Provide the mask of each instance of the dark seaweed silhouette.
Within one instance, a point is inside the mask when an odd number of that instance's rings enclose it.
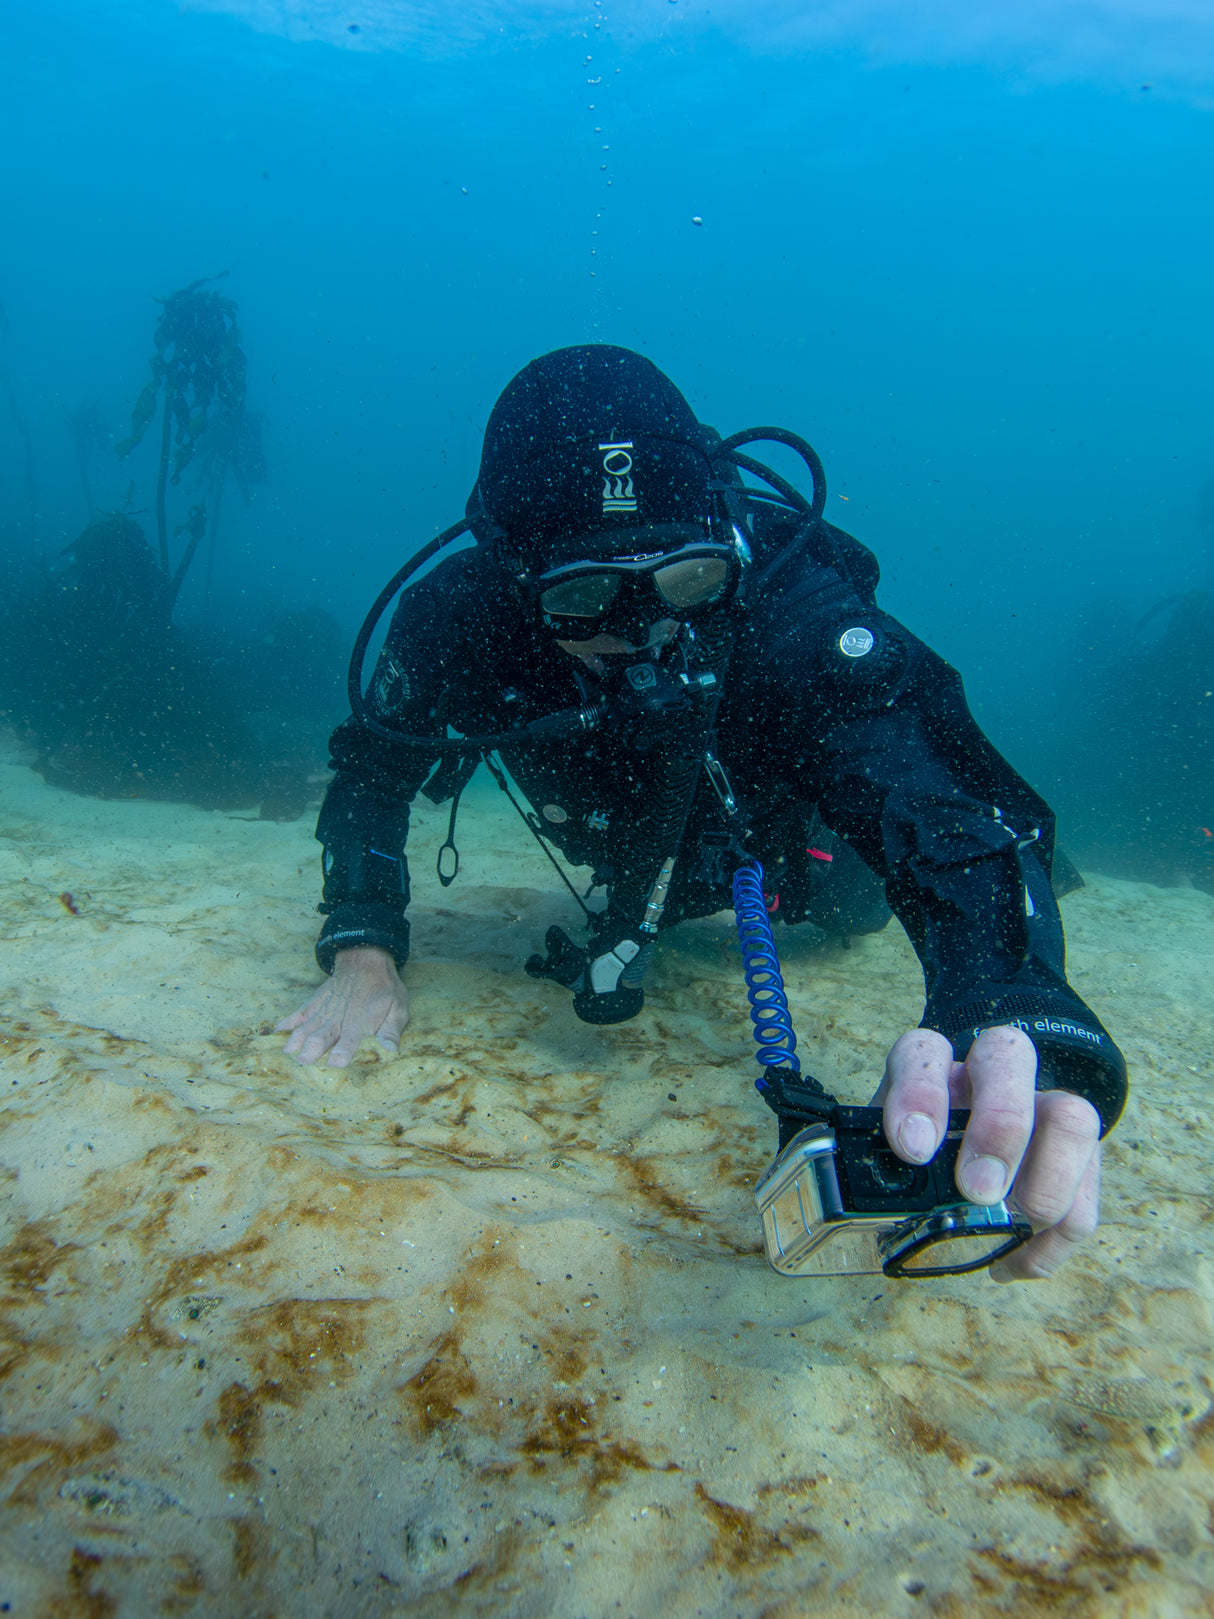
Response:
[[[300,815],[317,792],[325,723],[338,716],[341,658],[340,634],[327,615],[283,621],[278,633],[247,649],[172,624],[174,597],[203,535],[206,515],[196,506],[182,526],[186,544],[172,580],[167,579],[139,523],[128,513],[111,513],[88,525],[63,553],[54,574],[24,597],[6,590],[0,608],[0,714],[35,751],[35,767],[54,784],[93,795],[185,800],[212,807],[260,806],[263,817],[279,819]]]
[[[55,784],[100,796],[144,796],[187,799],[210,804],[252,802],[256,760],[239,724],[213,696],[215,684],[207,659],[171,626],[171,589],[139,524],[127,514],[113,513],[91,523],[63,553],[59,569],[31,599],[6,606],[0,649],[0,701],[5,716],[36,751],[36,767]]]
[[[109,446],[109,436],[100,400],[96,399],[82,405],[67,419],[75,450],[78,471],[89,517],[92,518],[96,510],[91,481],[91,469],[97,452]]]
[[[239,646],[213,632],[183,630],[172,622],[173,601],[205,530],[205,512],[197,505],[181,527],[185,544],[172,580],[167,579],[139,523],[128,513],[110,513],[89,524],[62,554],[49,578],[0,591],[0,715],[34,751],[34,766],[54,785],[100,797],[139,797],[187,801],[210,808],[259,808],[262,818],[289,819],[302,814],[321,789],[326,731],[342,713],[344,650],[339,626],[322,610],[279,616],[255,642]]]
[[[205,540],[212,555],[224,486],[231,479],[246,500],[265,475],[260,418],[246,408],[246,364],[234,303],[199,281],[161,301],[148,382],[133,410],[131,434],[116,448],[120,457],[131,454],[162,406],[154,549],[131,510],[94,514],[89,471],[93,449],[107,437],[98,404],[83,405],[69,421],[91,522],[38,576],[22,575],[17,556],[0,558],[0,715],[35,752],[35,767],[57,785],[88,794],[186,800],[211,807],[257,807],[265,818],[293,818],[319,795],[327,730],[341,714],[343,648],[338,625],[323,612],[282,615],[253,644],[237,645],[222,628],[183,630],[173,619],[182,586]],[[166,496],[192,463],[197,471],[195,497],[180,522],[170,528]]]
[[[179,484],[182,473],[208,438],[215,440],[212,468],[219,468],[218,494],[241,437],[246,413],[246,364],[234,301],[204,287],[213,277],[199,280],[161,301],[162,312],[154,334],[150,377],[133,408],[131,433],[115,449],[121,459],[138,446],[155,416],[158,395],[162,397],[162,425],[156,500],[156,515],[161,569],[167,579],[170,575],[166,497],[168,483]],[[214,470],[207,480],[214,483]]]
[[[229,478],[236,483],[246,507],[250,505],[254,486],[265,481],[266,471],[262,438],[263,415],[243,409],[235,413],[225,413],[214,420],[201,440],[199,460],[211,515],[207,540],[206,571],[206,590],[209,598],[213,582],[214,561],[225,486]]]

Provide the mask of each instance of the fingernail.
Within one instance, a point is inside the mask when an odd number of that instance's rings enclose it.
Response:
[[[1006,1189],[1009,1179],[1006,1163],[993,1156],[978,1156],[970,1160],[958,1170],[957,1177],[959,1188],[970,1201],[985,1204],[998,1201]]]
[[[899,1128],[897,1138],[899,1147],[906,1157],[916,1163],[924,1163],[932,1157],[936,1150],[938,1143],[936,1127],[928,1116],[918,1112],[907,1115]]]
[[[988,1274],[993,1281],[1002,1285],[1014,1283],[1017,1279],[1011,1272],[1001,1265],[994,1265],[988,1268]]]

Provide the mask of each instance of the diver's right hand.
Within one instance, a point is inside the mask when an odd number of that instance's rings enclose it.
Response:
[[[276,1024],[275,1032],[291,1032],[284,1050],[306,1066],[316,1063],[328,1052],[328,1067],[342,1068],[348,1065],[364,1038],[374,1037],[385,1050],[395,1052],[408,1019],[408,994],[397,973],[393,956],[378,947],[364,946],[337,952],[333,972],[308,1003]]]

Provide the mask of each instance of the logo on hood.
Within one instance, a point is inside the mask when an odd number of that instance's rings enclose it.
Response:
[[[601,443],[597,446],[603,454],[603,468],[604,478],[602,500],[602,513],[628,512],[635,513],[638,507],[632,475],[632,441],[615,443]]]

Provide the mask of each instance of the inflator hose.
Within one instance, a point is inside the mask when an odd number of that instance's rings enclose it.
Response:
[[[691,716],[688,736],[653,748],[649,755],[650,793],[648,812],[637,818],[616,862],[616,875],[612,885],[612,913],[636,926],[642,918],[652,885],[665,860],[675,854],[689,816],[720,696],[732,641],[731,630],[722,613],[696,627],[697,669],[716,676],[715,690],[702,715]]]

